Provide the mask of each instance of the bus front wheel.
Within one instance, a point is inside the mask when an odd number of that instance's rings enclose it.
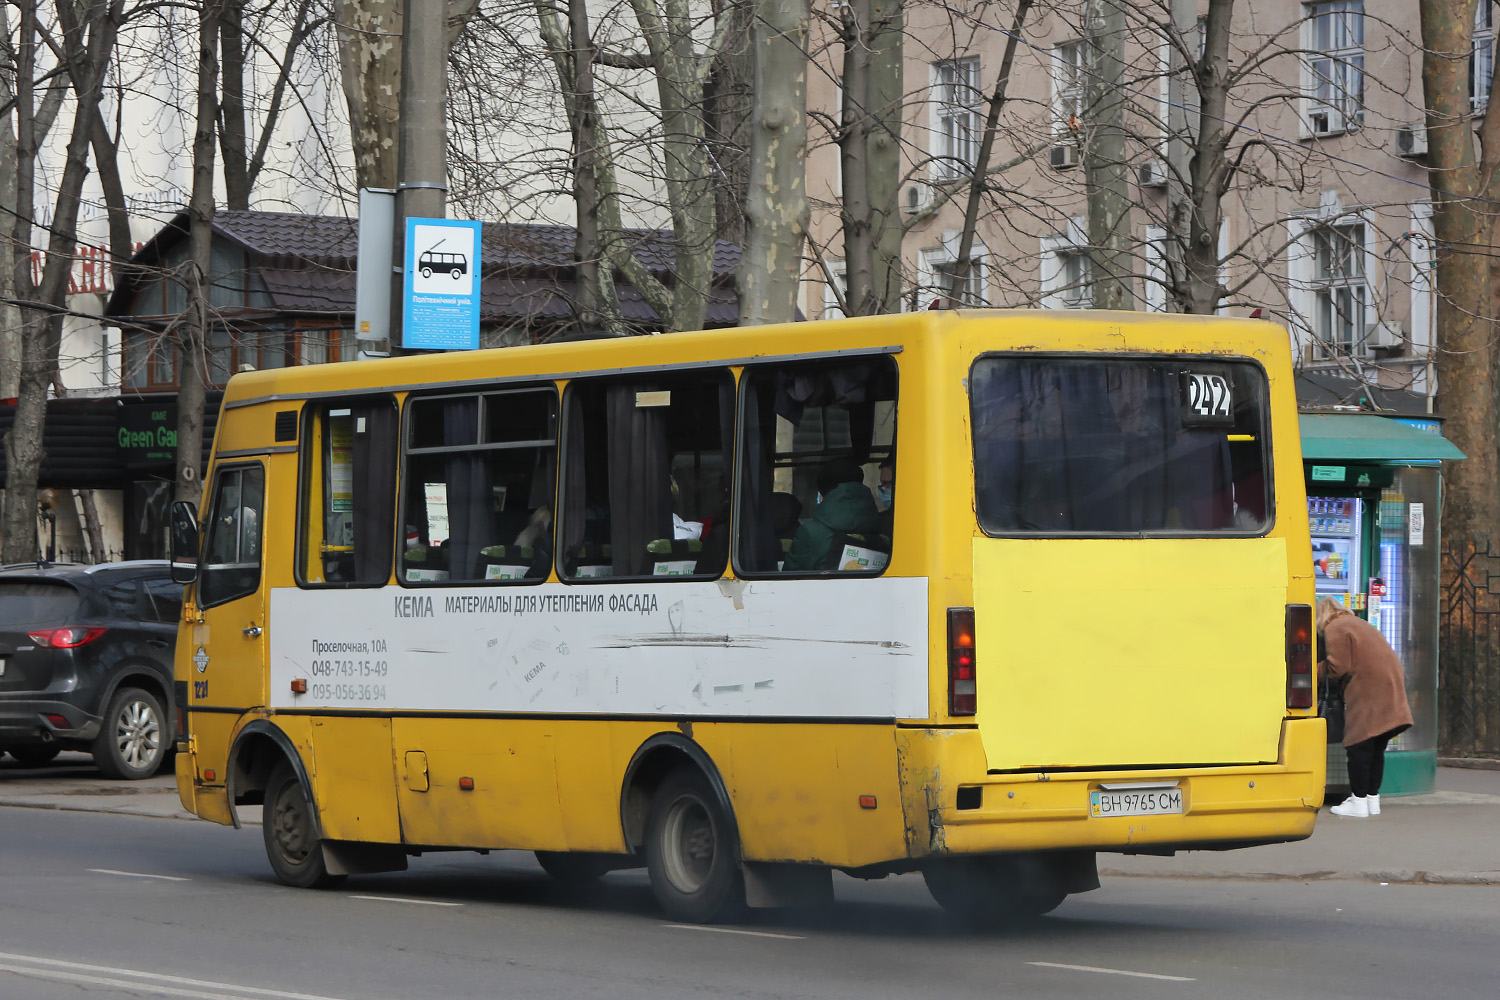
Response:
[[[321,840],[317,838],[312,806],[305,789],[290,765],[284,761],[275,767],[267,784],[264,796],[263,835],[269,862],[278,879],[288,885],[304,888],[328,888],[342,883],[346,876],[329,874],[325,864]]]
[[[647,818],[645,852],[650,883],[657,900],[670,918],[693,924],[733,920],[745,907],[743,876],[739,867],[737,832],[705,776],[695,769],[680,769],[669,774],[654,792]]]
[[[1028,870],[1028,866],[1034,859],[1019,855],[943,859],[923,868],[923,877],[930,893],[944,910],[967,923],[983,926],[996,926],[1036,919],[1054,910],[1068,895],[1067,889],[1055,884],[1043,874]]]

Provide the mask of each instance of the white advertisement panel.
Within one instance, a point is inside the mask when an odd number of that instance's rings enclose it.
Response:
[[[736,581],[570,586],[399,588],[306,591],[293,588],[272,589],[270,604],[270,699],[272,707],[570,714],[857,718],[924,718],[928,716],[927,581],[917,577],[856,580]],[[291,681],[306,680],[307,692],[294,695]]]

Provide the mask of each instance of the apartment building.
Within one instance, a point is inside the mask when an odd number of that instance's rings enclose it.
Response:
[[[1234,75],[1222,124],[1236,129],[1228,154],[1238,168],[1224,199],[1218,246],[1223,313],[1274,318],[1292,329],[1305,370],[1326,369],[1370,384],[1431,394],[1435,312],[1431,213],[1427,187],[1417,4],[1392,0],[1241,0],[1234,7],[1227,71]],[[1092,118],[1104,81],[1085,35],[1085,2],[1041,4],[1022,30],[987,180],[963,304],[1076,309],[1092,305],[1097,256],[1088,239],[1087,165],[1094,134]],[[906,8],[904,176],[894,222],[902,226],[903,309],[945,305],[988,103],[999,74],[1014,3],[913,3]],[[1121,90],[1129,164],[1127,249],[1136,308],[1170,309],[1169,144],[1178,105],[1196,133],[1196,90],[1174,86],[1172,47],[1158,25],[1171,16],[1169,0],[1127,5]],[[810,142],[808,189],[814,203],[804,309],[809,316],[839,315],[838,283],[843,272],[838,149],[827,129]],[[1472,109],[1482,116],[1494,61],[1494,6],[1486,0],[1478,11],[1470,77]],[[840,48],[835,45],[810,79],[810,107],[837,109]],[[1186,38],[1202,56],[1208,0]]]

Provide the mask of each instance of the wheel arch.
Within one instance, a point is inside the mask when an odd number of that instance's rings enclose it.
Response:
[[[636,852],[644,845],[646,820],[652,794],[666,776],[679,767],[692,767],[702,773],[712,788],[718,804],[737,832],[738,826],[733,804],[719,770],[710,756],[700,745],[685,736],[674,733],[658,733],[648,739],[636,750],[625,771],[620,799],[620,820],[627,850]]]
[[[241,828],[236,806],[242,804],[256,804],[262,802],[265,789],[272,771],[283,760],[288,763],[307,794],[311,817],[317,837],[322,838],[321,822],[312,793],[312,786],[301,756],[290,737],[279,727],[266,719],[255,719],[245,725],[235,737],[229,752],[226,768],[226,790],[230,814],[236,829]]]
[[[157,698],[161,704],[166,717],[162,721],[164,729],[169,735],[175,733],[176,720],[175,702],[170,681],[164,679],[158,669],[143,661],[129,661],[124,665],[115,669],[104,687],[98,706],[98,714],[102,719],[113,697],[122,687],[135,687],[145,690]]]

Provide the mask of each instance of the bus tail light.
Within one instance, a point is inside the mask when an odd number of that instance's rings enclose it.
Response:
[[[1311,605],[1302,604],[1287,604],[1285,614],[1286,703],[1288,708],[1305,709],[1313,707],[1315,686],[1312,654],[1313,642],[1313,617]]]
[[[948,661],[949,683],[949,711],[952,716],[973,716],[976,712],[976,650],[973,608],[949,608],[948,613]]]

